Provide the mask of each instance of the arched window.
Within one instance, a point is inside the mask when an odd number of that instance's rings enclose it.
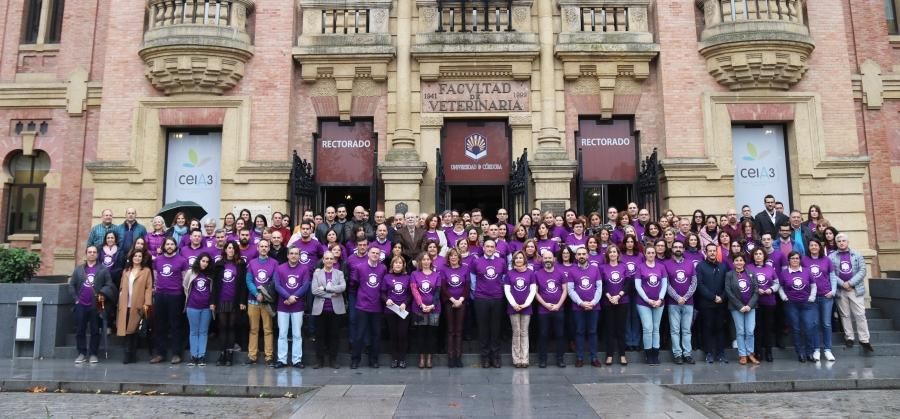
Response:
[[[45,152],[35,151],[30,157],[19,151],[11,157],[8,164],[8,169],[12,179],[12,183],[8,185],[7,204],[7,235],[20,234],[41,234],[41,229],[45,186],[44,179],[50,168],[50,158]]]

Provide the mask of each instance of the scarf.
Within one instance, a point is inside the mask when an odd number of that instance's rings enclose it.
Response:
[[[182,237],[186,234],[188,229],[187,225],[182,226],[174,225],[173,228],[173,232],[172,236],[175,240],[177,244],[180,244],[181,240]]]

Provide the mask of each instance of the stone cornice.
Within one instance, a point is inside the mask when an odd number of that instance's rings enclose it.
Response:
[[[68,108],[68,102],[67,96],[70,84],[66,82],[59,82],[55,83],[0,83],[0,108]],[[86,106],[101,106],[102,87],[100,82],[87,82]]]

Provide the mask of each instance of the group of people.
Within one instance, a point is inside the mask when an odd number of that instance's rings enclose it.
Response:
[[[210,325],[214,320],[222,349],[216,365],[232,365],[240,336],[247,339],[247,365],[259,362],[259,329],[263,329],[263,360],[268,367],[303,367],[303,329],[315,339],[315,368],[336,367],[341,336],[347,332],[353,370],[360,366],[364,351],[370,368],[378,368],[384,340],[392,368],[405,368],[411,340],[421,368],[432,368],[434,353],[447,352],[449,368],[462,367],[463,336],[477,335],[482,368],[501,368],[501,341],[510,338],[513,366],[526,369],[530,363],[531,319],[536,319],[538,366],[545,369],[551,349],[558,367],[565,367],[566,342],[574,343],[575,367],[629,363],[626,351],[642,348],[647,364],[660,365],[661,331],[668,329],[675,364],[693,364],[692,330],[699,329],[706,362],[727,362],[725,351],[732,329],[740,365],[770,361],[782,327],[788,326],[799,362],[834,361],[831,321],[836,300],[848,348],[858,342],[872,352],[863,303],[866,269],[862,256],[850,248],[848,237],[830,225],[817,205],[810,206],[805,217],[797,210],[784,214],[773,196],[765,197],[764,209],[754,216],[749,206],[717,216],[697,210],[688,218],[667,210],[653,221],[648,210],[630,202],[622,212],[609,207],[605,218],[597,211],[583,216],[570,209],[559,215],[534,209],[513,222],[502,208],[492,223],[477,209],[429,214],[396,214],[391,220],[378,210],[371,219],[365,208],[327,207],[322,217],[307,210],[293,229],[285,214],[273,213],[271,226],[264,214],[226,214],[221,225],[214,219],[194,220],[179,212],[170,227],[157,215],[148,231],[137,222],[135,210],[128,209],[123,224],[112,224],[112,210],[103,210],[102,221],[90,231],[84,264],[77,266],[70,280],[77,323],[78,362],[97,362],[100,315],[112,315],[117,335],[125,337],[125,363],[136,362],[138,336],[149,336],[154,344],[150,363],[182,363],[184,324],[187,319],[191,365],[205,366]],[[602,332],[606,359],[598,355],[598,337]]]

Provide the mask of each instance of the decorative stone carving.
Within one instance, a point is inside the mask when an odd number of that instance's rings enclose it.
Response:
[[[234,87],[243,77],[245,64],[254,54],[247,28],[247,14],[255,4],[250,0],[237,0],[227,3],[219,13],[229,18],[200,19],[196,22],[192,14],[194,0],[187,0],[187,9],[180,9],[186,4],[162,0],[149,0],[148,5],[148,29],[144,36],[144,42],[139,54],[145,63],[145,75],[153,86],[168,95],[192,93],[202,93],[220,95]]]
[[[753,89],[787,90],[802,79],[809,68],[808,59],[815,46],[804,21],[802,0],[772,0],[762,3],[748,3],[752,6],[745,11],[742,7],[719,12],[719,0],[699,0],[699,4],[704,10],[705,27],[701,35],[700,53],[706,58],[708,71],[721,84],[735,91]]]

